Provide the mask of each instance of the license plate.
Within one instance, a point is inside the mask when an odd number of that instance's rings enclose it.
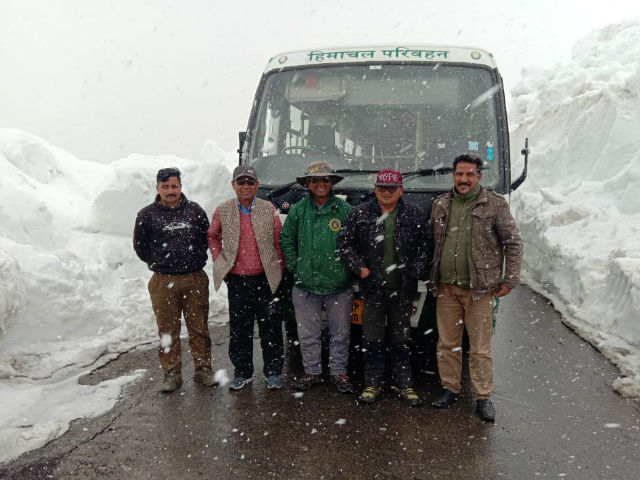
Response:
[[[354,299],[353,301],[351,319],[351,324],[362,325],[363,303],[363,299]]]

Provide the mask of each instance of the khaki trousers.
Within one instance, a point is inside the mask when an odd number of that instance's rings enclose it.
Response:
[[[477,300],[473,300],[471,290],[452,285],[446,285],[439,289],[436,308],[439,337],[437,348],[438,365],[442,386],[456,393],[460,393],[461,385],[462,354],[461,347],[464,326],[467,331],[470,345],[469,366],[472,389],[475,399],[485,399],[490,397],[494,386],[493,377],[493,365],[491,347],[491,341],[493,333],[492,317],[494,298],[492,294],[485,295]]]
[[[209,279],[206,273],[202,271],[185,274],[164,274],[154,273],[149,282],[148,287],[153,309],[156,319],[160,338],[159,359],[164,372],[179,372],[182,368],[180,335],[181,329],[181,317],[184,313],[185,322],[189,336],[189,343],[195,367],[211,367],[211,342],[208,330],[209,292]]]

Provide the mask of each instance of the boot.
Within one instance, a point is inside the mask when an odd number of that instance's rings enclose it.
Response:
[[[476,411],[480,418],[484,421],[491,422],[495,422],[495,412],[496,414],[495,408],[490,399],[480,399],[476,401],[477,405]]]
[[[432,407],[441,409],[450,407],[457,399],[458,395],[452,391],[445,388],[442,395],[431,403]]]
[[[199,383],[205,386],[214,386],[215,382],[211,367],[198,367],[195,371],[193,379],[195,383]]]
[[[160,390],[161,392],[166,393],[173,392],[181,386],[182,382],[182,377],[180,372],[168,372],[170,373],[165,373],[163,381]]]

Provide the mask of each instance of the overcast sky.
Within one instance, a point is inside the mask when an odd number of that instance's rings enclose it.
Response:
[[[300,1],[128,0],[0,0],[0,127],[18,128],[42,137],[66,149],[82,159],[109,162],[133,153],[174,154],[196,159],[201,158],[204,141],[212,139],[228,152],[237,148],[237,131],[245,129],[255,89],[268,58],[282,51],[324,46],[374,44],[454,44],[479,46],[494,53],[508,90],[516,84],[523,69],[549,66],[569,59],[572,44],[590,31],[613,22],[640,17],[640,0],[536,0],[522,3],[511,0],[456,0],[436,1],[400,0]]]

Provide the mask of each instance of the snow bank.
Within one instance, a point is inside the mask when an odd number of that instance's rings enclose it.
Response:
[[[525,74],[524,79],[512,92],[512,142],[514,154],[529,136],[531,144],[530,171],[528,179],[512,197],[512,205],[525,241],[524,279],[555,302],[569,323],[618,365],[624,378],[615,383],[620,393],[640,398],[640,250],[640,62],[640,21],[612,25],[591,34],[574,45],[572,63],[541,72]]]
[[[88,414],[83,410],[70,407],[67,413],[42,421],[41,412],[55,407],[47,400],[57,388],[67,390],[88,366],[95,367],[133,346],[156,338],[156,328],[146,287],[150,272],[136,257],[132,247],[132,233],[136,212],[155,198],[155,174],[160,167],[177,166],[183,173],[184,193],[210,213],[219,202],[234,195],[230,185],[230,166],[236,161],[210,141],[207,145],[207,161],[197,162],[172,156],[131,155],[110,165],[83,161],[35,136],[15,130],[0,129],[0,186],[3,192],[3,203],[0,208],[0,402],[4,406],[0,418],[0,462],[45,442],[53,436],[63,433],[69,420]],[[79,404],[90,398],[96,414],[113,406],[114,388],[82,386],[78,392]],[[226,308],[226,293],[210,290],[211,320],[219,318]],[[16,414],[22,415],[16,427]]]

